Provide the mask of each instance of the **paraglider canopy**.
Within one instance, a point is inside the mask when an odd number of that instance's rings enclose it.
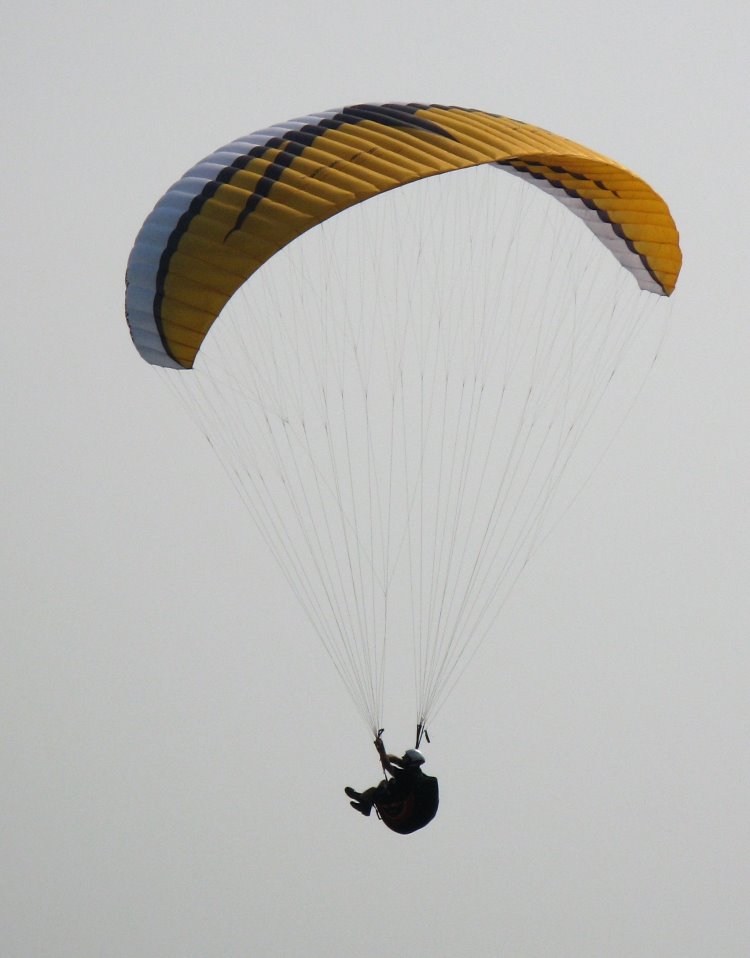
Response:
[[[190,169],[163,197],[140,231],[128,264],[126,312],[135,344],[144,359],[160,366],[190,368],[211,325],[235,291],[274,254],[310,228],[363,200],[422,178],[483,164],[496,164],[544,190],[581,218],[645,290],[667,295],[673,291],[681,263],[677,231],[664,201],[647,184],[616,162],[567,139],[519,121],[474,110],[419,104],[366,104],[310,115],[262,130],[226,145]]]

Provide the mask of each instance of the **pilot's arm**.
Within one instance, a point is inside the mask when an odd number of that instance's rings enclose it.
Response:
[[[402,757],[386,753],[384,743],[378,735],[374,742],[384,768],[387,771],[393,773],[393,771],[404,767],[404,765]]]

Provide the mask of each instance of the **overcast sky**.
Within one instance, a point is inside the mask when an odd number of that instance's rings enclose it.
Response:
[[[3,219],[1,270],[4,302],[0,632],[2,636],[0,949],[7,958],[401,955],[740,957],[750,954],[750,764],[750,570],[747,186],[750,13],[741,2],[536,3],[426,2],[101,4],[31,1],[6,12],[2,43]],[[304,113],[367,100],[411,100],[474,106],[539,124],[622,160],[666,197],[681,233],[685,261],[666,344],[640,400],[595,477],[517,587],[490,641],[434,727],[429,766],[441,778],[441,812],[428,829],[406,839],[350,812],[341,788],[367,784],[377,772],[367,734],[223,473],[159,379],[132,347],[123,315],[125,263],[135,235],[159,195],[193,162],[237,136]]]

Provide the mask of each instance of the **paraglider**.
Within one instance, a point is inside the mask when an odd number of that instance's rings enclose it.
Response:
[[[379,784],[360,793],[350,787],[345,787],[345,793],[351,800],[350,805],[366,817],[370,815],[372,808],[376,806],[379,816],[389,829],[400,834],[410,834],[426,826],[436,815],[439,803],[438,779],[421,771],[426,757],[417,749],[407,749],[401,757],[386,752],[382,738],[379,734],[374,742],[385,774],[390,773],[392,777],[383,779]]]
[[[358,105],[309,115],[239,138],[206,157],[170,187],[143,224],[127,264],[126,314],[134,344],[183,399],[220,458],[376,741],[383,724],[386,651],[407,642],[415,666],[417,750],[427,727],[494,625],[511,588],[555,521],[552,509],[569,502],[585,478],[585,436],[606,413],[606,398],[615,395],[615,423],[625,412],[659,346],[661,303],[674,291],[681,263],[678,233],[666,203],[649,185],[616,161],[541,128],[478,110],[410,103]],[[359,804],[379,806],[372,794]]]

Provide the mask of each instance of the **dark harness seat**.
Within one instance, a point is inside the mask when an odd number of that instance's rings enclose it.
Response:
[[[375,805],[380,818],[387,827],[400,834],[409,834],[422,828],[434,818],[437,812],[439,801],[438,779],[434,777],[426,775],[418,768],[406,768],[395,773],[394,778],[389,781],[381,783],[375,798]]]

